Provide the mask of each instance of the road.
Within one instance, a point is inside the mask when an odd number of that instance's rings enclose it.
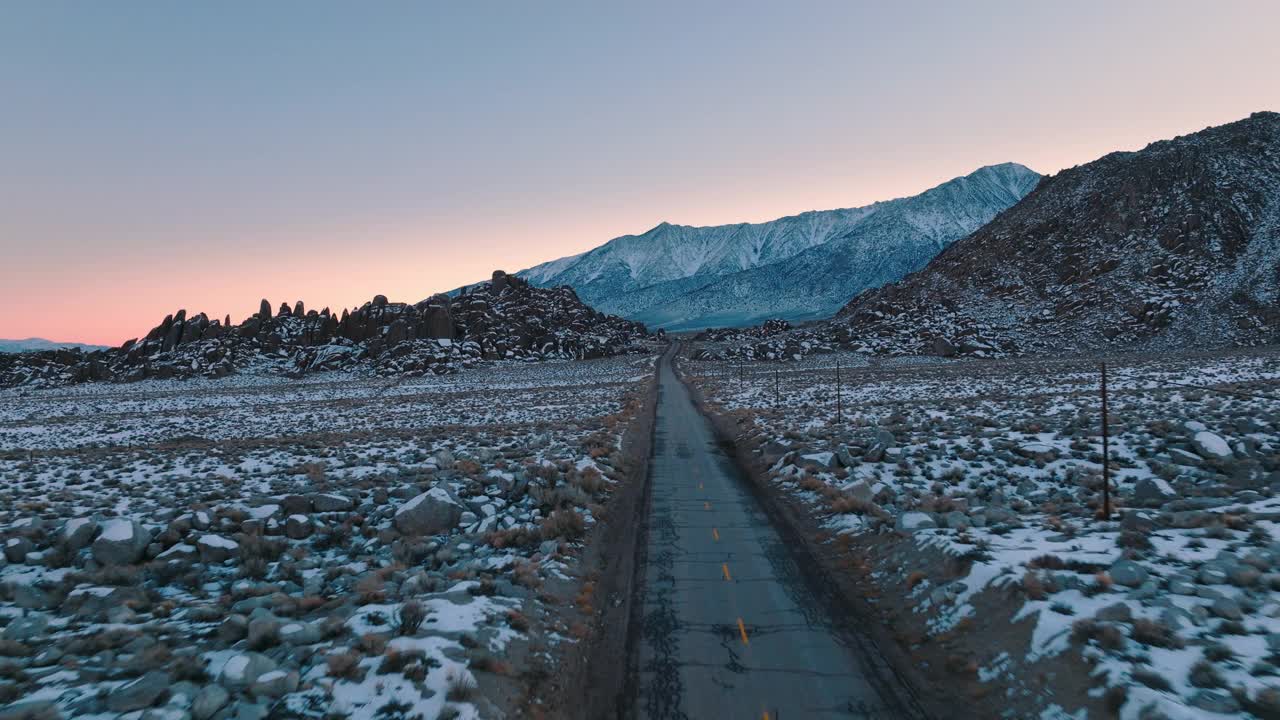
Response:
[[[902,710],[892,685],[892,673],[847,629],[838,629],[804,579],[794,556],[773,527],[730,458],[716,443],[714,432],[672,370],[668,352],[659,365],[659,393],[651,470],[651,498],[643,572],[644,584],[636,662],[637,682],[635,717],[655,720],[765,718],[772,720],[807,718],[913,718]]]

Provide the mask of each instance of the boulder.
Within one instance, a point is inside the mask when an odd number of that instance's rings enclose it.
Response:
[[[107,709],[113,712],[120,713],[130,712],[153,706],[168,693],[170,682],[168,674],[162,671],[151,671],[134,680],[112,689],[107,698]]]
[[[295,691],[300,681],[300,677],[298,671],[272,670],[261,675],[252,685],[251,692],[256,698],[278,698]]]
[[[294,514],[287,517],[285,523],[285,533],[288,538],[296,540],[300,540],[305,539],[311,535],[313,531],[313,524],[311,520],[308,516],[300,514]]]
[[[937,524],[933,517],[928,513],[922,512],[905,512],[898,516],[895,524],[895,528],[900,531],[907,532],[915,532],[919,530],[936,528]]]
[[[219,681],[224,687],[234,690],[244,690],[253,686],[261,676],[276,669],[276,663],[271,658],[258,653],[250,652],[233,656],[227,660],[219,676]]]
[[[15,537],[7,540],[4,545],[3,552],[4,556],[10,563],[19,564],[25,563],[28,554],[32,553],[35,549],[34,544],[28,539],[24,537]]]
[[[1142,565],[1130,560],[1121,559],[1112,564],[1109,571],[1110,578],[1117,584],[1129,587],[1138,587],[1148,579],[1149,573]]]
[[[1177,495],[1165,481],[1154,478],[1142,478],[1134,486],[1134,501],[1138,504],[1151,507],[1158,507]]]
[[[4,629],[0,635],[3,639],[25,643],[47,635],[49,619],[44,613],[32,612],[13,619]]]
[[[60,720],[64,716],[52,700],[19,700],[19,701],[0,707],[0,720]]]
[[[230,701],[230,693],[220,685],[212,684],[206,684],[199,691],[194,698],[190,708],[190,712],[194,720],[208,720]]]
[[[1240,606],[1235,600],[1225,597],[1220,597],[1213,600],[1209,607],[1209,611],[1215,616],[1227,620],[1233,620],[1237,621],[1243,619],[1243,611]]]
[[[403,534],[411,536],[435,535],[453,529],[459,522],[464,509],[442,487],[438,486],[413,498],[398,508],[394,517],[394,524],[397,530]]]
[[[98,532],[99,528],[98,524],[89,518],[73,518],[64,524],[59,534],[59,541],[65,549],[73,553],[89,546]]]
[[[234,541],[216,534],[208,534],[201,537],[197,542],[197,546],[202,562],[213,564],[218,564],[222,563],[238,554],[239,545]]]
[[[105,522],[102,527],[102,532],[92,544],[92,553],[94,558],[104,565],[124,565],[136,563],[143,558],[147,547],[151,539],[149,532],[138,522],[122,518],[115,518]]]
[[[355,506],[355,502],[350,498],[342,495],[325,493],[311,496],[311,500],[315,511],[320,513],[333,512],[344,512],[353,510]]]
[[[1204,458],[1214,460],[1223,460],[1232,458],[1233,454],[1229,444],[1220,436],[1206,430],[1195,433],[1192,439],[1192,443],[1197,452]]]

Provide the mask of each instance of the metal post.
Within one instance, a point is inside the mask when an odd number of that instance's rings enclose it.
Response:
[[[1103,458],[1102,462],[1103,470],[1103,519],[1108,522],[1111,518],[1109,456],[1108,402],[1107,393],[1107,386],[1106,363],[1101,362],[1101,410]]]

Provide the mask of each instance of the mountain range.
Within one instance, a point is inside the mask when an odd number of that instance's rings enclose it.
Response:
[[[952,245],[920,271],[899,282],[859,295],[832,321],[846,326],[851,336],[894,335],[903,347],[923,347],[928,341],[944,354],[965,345],[990,346],[1023,352],[1120,346],[1161,350],[1261,344],[1280,342],[1280,114],[1260,111],[1243,120],[1151,144],[1136,152],[1116,152],[1044,179],[1028,197],[972,235]]]
[[[35,352],[65,348],[78,348],[87,351],[105,349],[106,346],[102,346],[70,342],[56,342],[41,338],[28,338],[24,339],[0,339],[0,353],[12,353]]]
[[[663,223],[643,234],[618,237],[586,253],[545,263],[518,273],[533,285],[544,287],[568,285],[593,308],[670,330],[746,325],[770,318],[805,320],[829,317],[859,292],[894,281],[920,268],[950,244],[980,227],[1031,192],[1041,177],[1022,165],[1009,163],[984,167],[917,195],[856,208],[809,212],[768,222],[699,227]]]
[[[727,344],[724,353],[778,359],[839,346],[871,353],[993,356],[1030,353],[1086,352],[1107,349],[1171,351],[1280,343],[1280,114],[1260,111],[1243,120],[1152,143],[1139,151],[1114,153],[1044,178],[1030,194],[974,233],[950,245],[923,268],[898,281],[859,294],[829,320],[796,330],[775,325],[768,333],[739,331],[715,336]]]

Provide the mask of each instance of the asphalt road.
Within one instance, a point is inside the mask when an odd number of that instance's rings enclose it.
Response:
[[[804,718],[907,718],[885,680],[893,675],[849,637],[853,629],[838,630],[802,576],[797,562],[762,510],[729,457],[717,445],[713,431],[671,369],[669,357],[664,357],[659,368],[659,394],[650,481],[651,487],[637,671],[636,717],[655,720],[765,718],[776,720]]]

